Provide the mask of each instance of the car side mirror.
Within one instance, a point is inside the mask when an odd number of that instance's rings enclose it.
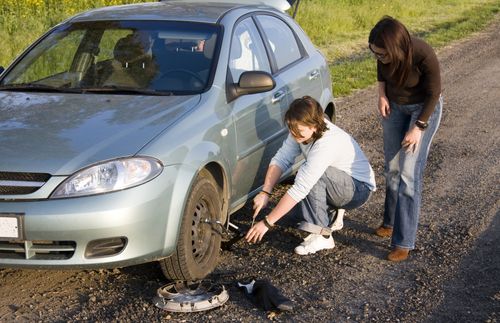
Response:
[[[235,84],[231,84],[228,88],[228,102],[232,101],[238,97],[243,95],[259,93],[266,92],[272,90],[276,85],[276,84],[273,78],[269,73],[262,71],[246,71],[241,74],[239,81]]]

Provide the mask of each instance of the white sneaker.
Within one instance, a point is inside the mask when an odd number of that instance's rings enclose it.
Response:
[[[334,221],[330,227],[332,231],[337,231],[342,229],[343,227],[343,218],[345,213],[345,209],[338,209],[337,212],[337,214]]]
[[[317,234],[314,234],[312,233],[310,234],[304,238],[303,242],[299,244],[301,245],[299,246],[305,246],[310,239],[315,238],[316,235],[317,237]]]
[[[325,238],[321,235],[317,234],[309,234],[300,245],[295,248],[295,253],[301,255],[313,254],[321,250],[327,249],[331,249],[335,247],[335,244],[332,236]]]

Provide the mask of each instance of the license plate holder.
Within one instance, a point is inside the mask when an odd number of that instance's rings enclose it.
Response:
[[[24,213],[0,213],[0,241],[20,241],[24,240]]]

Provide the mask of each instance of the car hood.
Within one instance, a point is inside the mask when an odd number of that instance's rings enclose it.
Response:
[[[0,92],[0,171],[21,172],[38,172],[56,175],[69,175],[86,166],[102,161],[136,154],[140,149],[187,111],[195,106],[200,101],[200,95],[184,96],[151,96],[92,94],[63,94]]]

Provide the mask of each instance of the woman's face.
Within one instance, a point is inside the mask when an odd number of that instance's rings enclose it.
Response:
[[[308,143],[311,138],[316,131],[316,128],[301,124],[298,124],[297,127],[299,133],[297,134],[293,134],[292,132],[292,135],[297,142],[300,143]],[[300,134],[300,137],[296,136]]]
[[[378,60],[383,64],[388,64],[390,63],[390,59],[388,53],[386,49],[378,47],[377,46],[373,44],[369,44],[369,48],[373,54],[376,58]]]

